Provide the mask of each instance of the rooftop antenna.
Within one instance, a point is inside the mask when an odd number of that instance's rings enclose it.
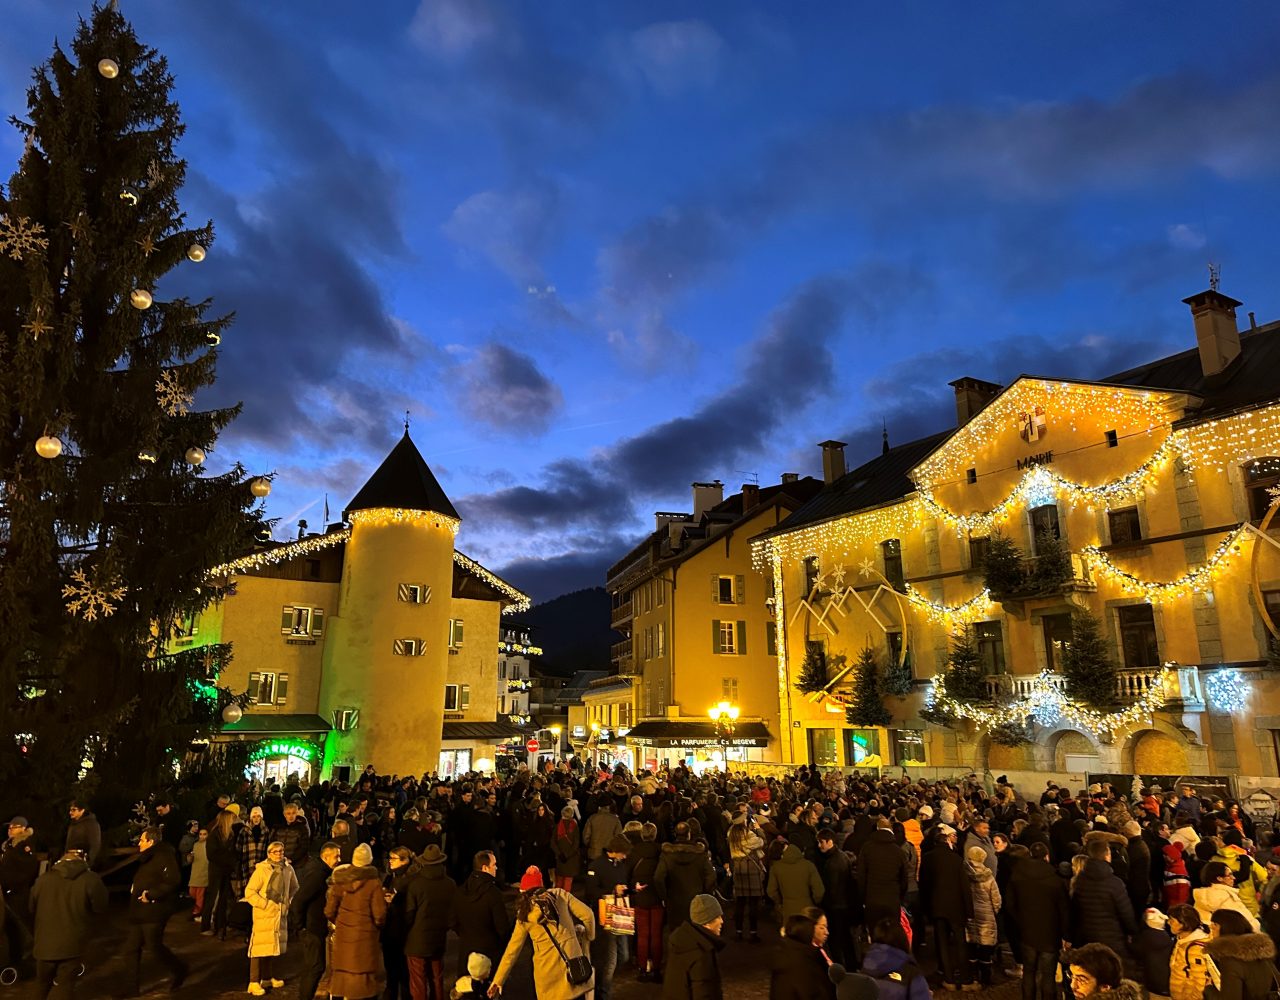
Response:
[[[404,427],[405,433],[407,434],[409,430],[410,422],[410,412],[407,408],[405,412]]]
[[[734,470],[735,473],[744,477],[745,481],[759,485],[759,477],[758,473],[744,470]]]
[[[887,428],[887,421],[882,417],[882,454],[887,454],[890,450]]]
[[[1220,273],[1221,269],[1220,265],[1214,262],[1210,261],[1208,266],[1210,289],[1218,292],[1220,284]]]

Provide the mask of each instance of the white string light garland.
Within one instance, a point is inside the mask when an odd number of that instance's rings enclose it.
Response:
[[[1247,525],[1241,525],[1233,530],[1225,537],[1205,563],[1174,580],[1157,582],[1144,580],[1129,572],[1121,569],[1097,546],[1086,546],[1080,552],[1090,558],[1090,570],[1118,585],[1124,593],[1143,597],[1154,605],[1173,598],[1182,598],[1207,588],[1218,573],[1227,567],[1242,550],[1243,537],[1250,531]]]

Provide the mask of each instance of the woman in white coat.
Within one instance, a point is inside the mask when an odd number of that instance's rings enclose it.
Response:
[[[274,957],[284,954],[287,947],[289,906],[299,887],[295,872],[285,855],[283,842],[275,841],[268,845],[267,858],[256,866],[245,888],[245,899],[252,907],[253,920],[248,949],[250,964],[248,994],[256,996],[265,996],[267,986],[278,989],[284,986],[284,981],[273,977],[272,968]]]

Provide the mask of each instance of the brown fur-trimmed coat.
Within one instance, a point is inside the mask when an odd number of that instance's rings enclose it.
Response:
[[[1272,970],[1276,952],[1275,945],[1267,934],[1253,933],[1246,935],[1223,936],[1208,942],[1204,946],[1209,959],[1208,980],[1204,993],[1205,1000],[1265,1000],[1273,981]]]

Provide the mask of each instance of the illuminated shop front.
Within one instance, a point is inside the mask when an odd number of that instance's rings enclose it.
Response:
[[[628,732],[626,741],[633,754],[635,768],[654,770],[665,764],[671,766],[683,763],[697,773],[710,769],[723,770],[727,764],[729,770],[741,769],[753,762],[762,762],[771,738],[764,722],[739,722],[731,736],[718,735],[710,721],[688,721],[644,720]]]
[[[293,773],[299,780],[318,781],[324,758],[324,744],[332,726],[318,715],[290,713],[246,713],[238,721],[222,726],[220,739],[226,741],[255,742],[246,774],[266,783],[277,782],[283,785]]]
[[[274,783],[284,785],[291,775],[310,780],[322,755],[321,749],[313,743],[300,740],[264,740],[254,751],[247,773],[267,785]]]

